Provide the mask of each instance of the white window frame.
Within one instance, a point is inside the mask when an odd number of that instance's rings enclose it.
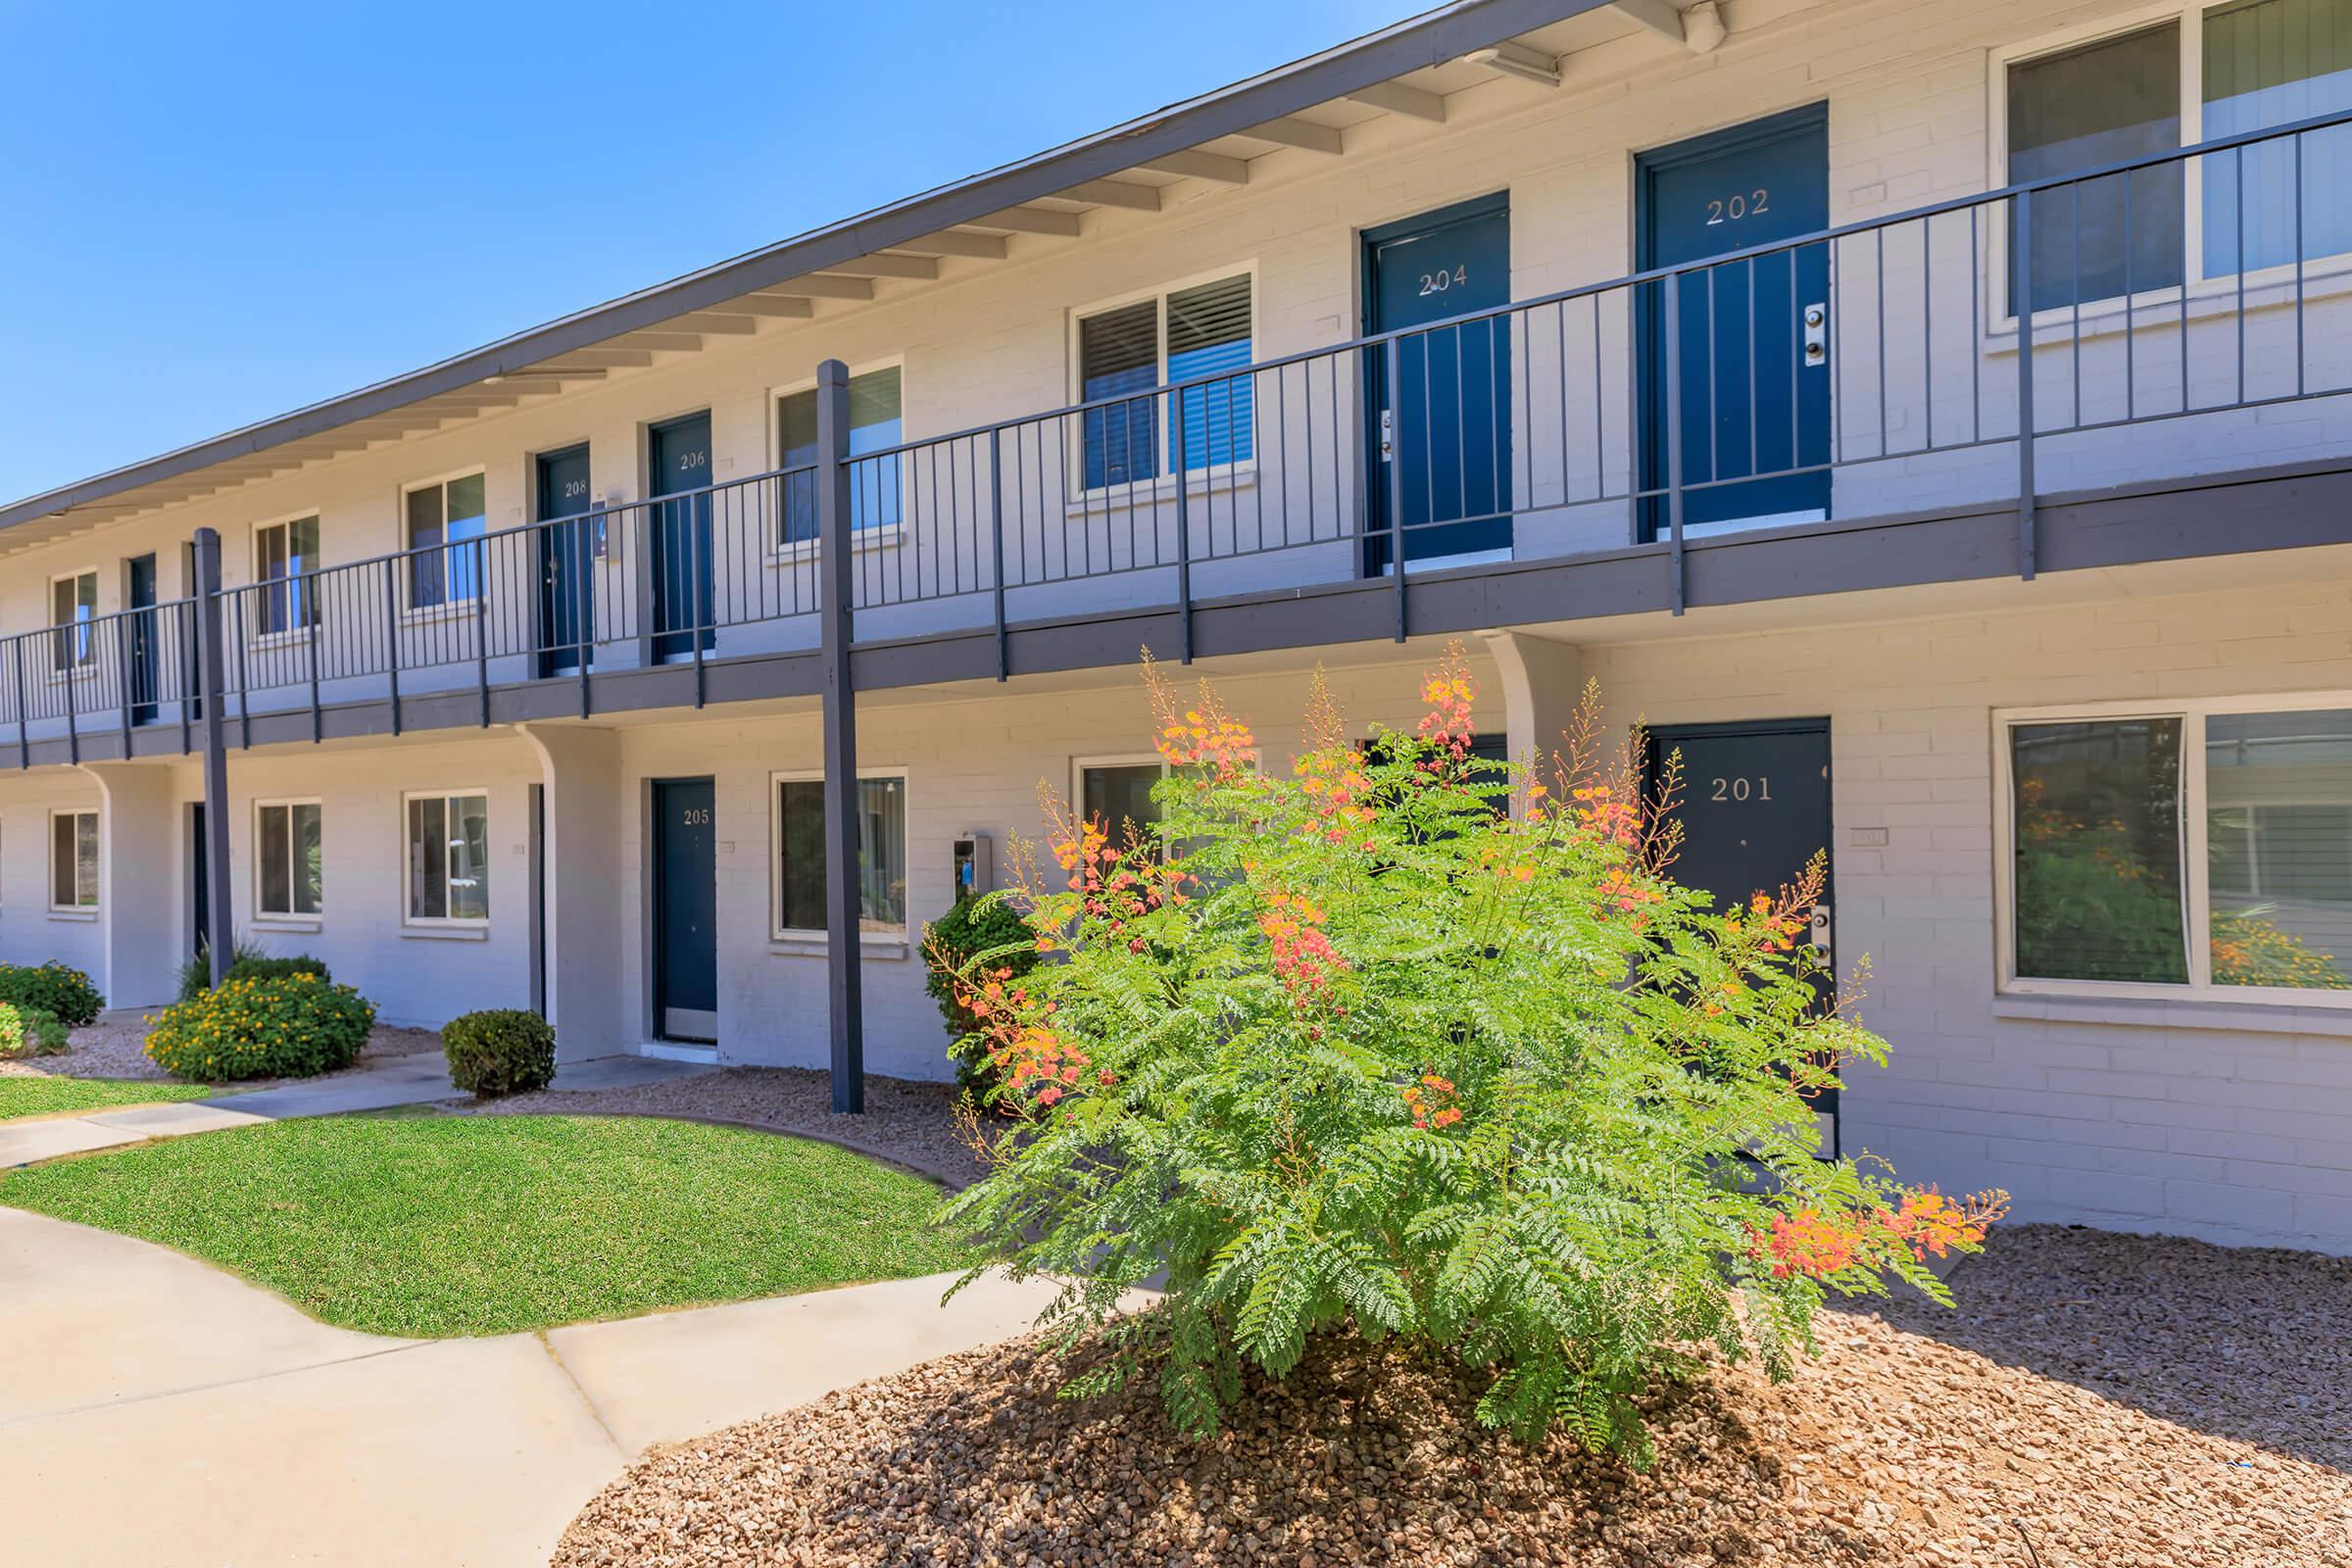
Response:
[[[2009,186],[2008,74],[2013,67],[2171,23],[2180,24],[2180,146],[2184,149],[2203,140],[2203,37],[2205,13],[2237,0],[2162,0],[2088,22],[2078,23],[1988,50],[1986,71],[1987,190]],[[2241,285],[2240,273],[2204,276],[2202,159],[2182,161],[2182,264],[2191,316],[2234,314]],[[2352,256],[2332,256],[2242,271],[2245,309],[2291,305],[2299,275],[2307,304],[2314,295],[2352,292]],[[1986,209],[1984,285],[1987,335],[2015,335],[2019,322],[2008,297],[2009,226],[2001,205]],[[2180,304],[2181,286],[2168,285],[2111,299],[2089,300],[2034,313],[2036,325],[2073,322],[2079,310],[2086,337],[2094,322],[2104,331],[2120,330],[2128,314]]]
[[[1071,760],[1070,800],[1073,813],[1083,820],[1085,816],[1085,777],[1090,770],[1119,767],[1157,766],[1161,779],[1168,777],[1172,770],[1165,758],[1156,752],[1075,757]]]
[[[291,908],[271,910],[262,904],[267,883],[263,857],[266,842],[261,815],[266,808],[315,807],[318,809],[322,856],[324,840],[322,798],[316,796],[255,798],[252,803],[252,886],[251,905],[255,920],[314,927],[322,923],[326,909],[322,867],[318,909],[302,913]],[[289,905],[294,870],[290,860],[288,868]],[[291,835],[292,819],[289,813],[287,830]],[[291,857],[292,847],[290,836],[286,847]],[[404,803],[404,841],[406,809]]]
[[[99,810],[93,807],[49,809],[45,869],[46,873],[45,900],[50,913],[88,916],[99,910],[103,904],[104,856],[103,831]],[[60,817],[76,818],[74,882],[77,902],[66,905],[56,903],[56,822]],[[90,889],[91,897],[87,903],[78,902],[81,887],[78,859],[79,818],[89,818],[93,838],[97,840],[99,855],[98,884]]]
[[[2352,1009],[2352,992],[2282,987],[2217,985],[2212,982],[2206,769],[2206,720],[2217,714],[2273,713],[2352,708],[2352,689],[2156,702],[2112,702],[1997,710],[1992,714],[1996,988],[2000,995],[2037,998],[2123,999]],[[2132,719],[2178,719],[2181,727],[2181,877],[2188,981],[2182,984],[2021,977],[2015,969],[2015,776],[2011,730],[2020,725]]]
[[[399,550],[407,564],[400,595],[401,617],[405,623],[471,613],[479,605],[490,565],[486,541],[494,531],[490,523],[490,498],[486,466],[476,464],[432,476],[405,482],[399,487],[396,521]],[[417,549],[410,535],[409,499],[415,493],[431,488],[443,489],[443,543],[438,547],[446,556],[452,547],[447,539],[448,510],[446,487],[450,482],[479,475],[484,481],[483,534],[473,542],[481,545],[475,594],[462,596],[448,593],[445,566],[444,597],[434,605],[416,604],[416,569],[419,560]]]
[[[50,633],[50,655],[42,662],[46,679],[54,684],[69,678],[88,678],[96,675],[98,663],[97,622],[104,615],[98,600],[102,583],[99,566],[89,566],[52,574],[48,579],[42,611],[45,629]],[[91,579],[91,616],[87,622],[61,623],[54,620],[57,584],[70,581],[77,583],[84,578]],[[87,656],[71,659],[62,668],[55,660],[56,638],[61,632],[73,636],[72,628],[87,627]]]
[[[853,553],[898,548],[904,542],[906,499],[912,495],[910,452],[900,455],[902,513],[900,520],[869,529],[852,530]],[[785,462],[782,423],[783,405],[788,398],[816,391],[818,381],[810,377],[770,386],[768,393],[767,441],[770,472],[781,470]],[[812,560],[819,554],[820,540],[786,541],[779,536],[787,518],[779,482],[779,499],[775,522],[763,544],[768,565],[789,565]],[[895,368],[900,372],[902,440],[913,440],[909,413],[907,362],[903,354],[862,361],[849,368],[848,380]]]
[[[263,573],[263,536],[272,529],[287,528],[298,521],[313,521],[318,524],[319,546],[323,551],[323,521],[320,510],[310,508],[256,521],[250,531],[250,558],[252,586],[257,595],[267,593],[271,582],[290,579],[266,578]],[[308,640],[321,619],[317,599],[319,587],[319,569],[316,564],[300,575],[309,578],[302,597],[310,616],[297,624],[273,633],[261,630],[257,624],[246,629],[250,643],[258,648]]]
[[[827,930],[784,926],[783,917],[782,815],[780,786],[786,783],[821,782],[825,775],[821,769],[771,770],[767,785],[770,913],[770,939],[777,943],[821,944],[830,941]],[[909,769],[904,765],[860,766],[856,774],[858,781],[895,778],[901,781],[909,875],[912,867],[912,796]],[[914,924],[911,885],[907,892],[903,922],[895,931],[859,931],[861,945],[905,947]]]
[[[1136,480],[1086,487],[1083,422],[1069,445],[1071,466],[1065,481],[1073,509],[1107,498],[1173,496],[1176,476],[1168,471],[1173,456],[1169,433],[1169,411],[1173,401],[1165,395],[1167,380],[1167,298],[1175,292],[1246,274],[1250,281],[1250,342],[1252,367],[1262,358],[1260,263],[1255,256],[1070,308],[1065,326],[1068,400],[1073,407],[1085,402],[1080,327],[1086,319],[1148,300],[1158,302],[1154,327],[1156,457],[1163,469],[1149,480]],[[1258,432],[1252,423],[1251,458],[1237,463],[1185,469],[1191,490],[1204,490],[1255,479]]]
[[[410,806],[414,801],[438,799],[446,802],[477,796],[484,800],[486,824],[492,820],[493,790],[481,784],[407,791],[400,794],[397,838],[399,849],[398,896],[401,924],[413,928],[435,929],[487,930],[491,916],[419,915],[411,912]],[[482,872],[486,883],[496,852],[486,828]]]

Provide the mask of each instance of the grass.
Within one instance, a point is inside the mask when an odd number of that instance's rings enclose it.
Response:
[[[78,1079],[61,1076],[0,1076],[0,1122],[26,1117],[206,1098],[221,1092],[204,1085],[168,1082]]]
[[[967,1249],[927,1225],[940,1195],[928,1182],[827,1145],[749,1131],[656,1119],[524,1115],[469,1117],[420,1112],[291,1120],[206,1134],[30,1167],[0,1176],[0,1202],[157,1242],[222,1265],[333,1326],[419,1339],[495,1334],[959,1268],[972,1260]]]

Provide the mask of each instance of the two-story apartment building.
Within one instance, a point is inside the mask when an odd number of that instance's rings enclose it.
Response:
[[[1818,940],[1873,968],[1865,1013],[1896,1054],[1848,1083],[1833,1133],[1948,1188],[2008,1187],[2024,1215],[2352,1250],[2352,208],[2333,161],[2352,149],[2352,0],[1466,0],[1251,80],[269,422],[0,509],[0,956],[79,963],[122,1005],[156,1003],[208,928],[320,956],[403,1022],[495,1004],[544,1007],[569,1058],[639,1050],[816,1066],[855,1044],[877,1072],[947,1072],[916,943],[971,866],[1040,824],[1041,780],[1101,812],[1142,814],[1155,763],[1134,668],[1142,647],[1216,676],[1282,766],[1318,663],[1358,725],[1411,720],[1418,671],[1459,637],[1481,669],[1480,714],[1498,750],[1548,750],[1586,678],[1687,764],[1685,878],[1735,897],[1830,853]]]

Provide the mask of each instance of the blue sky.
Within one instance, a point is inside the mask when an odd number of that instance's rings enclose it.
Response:
[[[1194,0],[1127,9],[1072,3],[678,4],[349,3],[301,5],[9,6],[0,18],[0,52],[13,62],[0,132],[0,499],[25,495],[318,400],[863,209],[1007,161],[1321,48],[1424,8],[1417,0]]]

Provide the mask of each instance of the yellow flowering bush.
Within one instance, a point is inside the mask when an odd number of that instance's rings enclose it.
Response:
[[[83,1027],[94,1021],[104,1005],[104,999],[84,972],[52,958],[37,965],[0,964],[0,1002],[35,1007],[54,1016],[69,1029]]]
[[[144,1050],[150,1059],[172,1075],[203,1082],[268,1077],[306,1077],[347,1066],[365,1044],[374,1021],[373,1006],[351,986],[334,984],[315,974],[299,973],[264,979],[229,980],[217,990],[169,1007],[152,1019]]]

